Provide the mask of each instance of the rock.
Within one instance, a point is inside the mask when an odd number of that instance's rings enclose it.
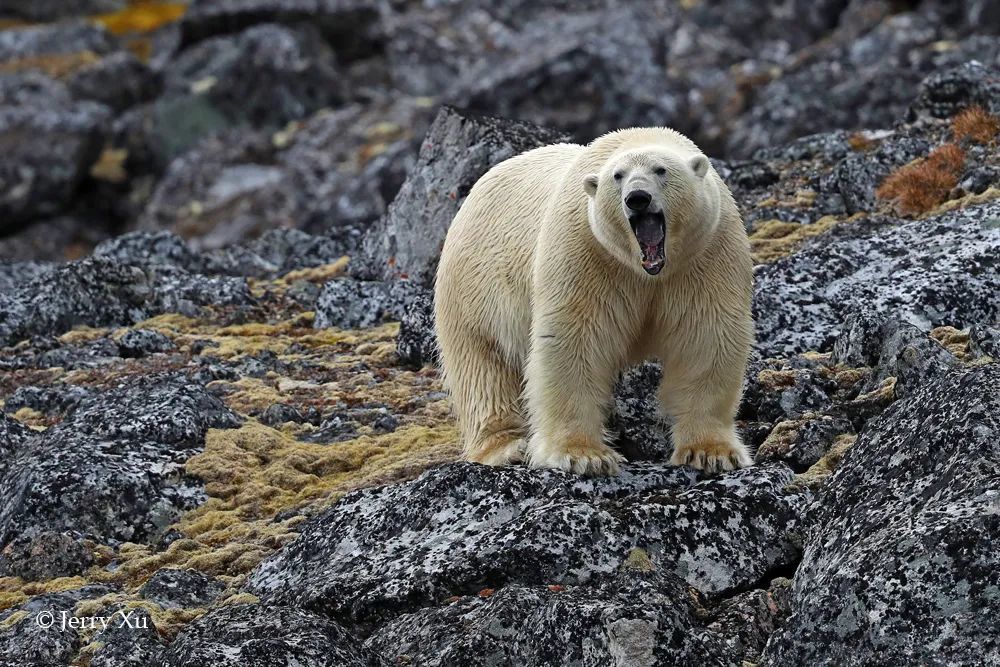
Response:
[[[14,281],[5,282],[6,275],[11,275],[17,272],[16,264],[23,268],[44,266],[41,262],[60,262],[75,259],[109,237],[108,219],[98,216],[69,214],[42,220],[31,221],[30,225],[0,239],[0,283],[0,288],[6,290]]]
[[[328,281],[324,286],[316,303],[314,326],[318,328],[335,327],[345,329],[371,327],[386,321],[399,320],[403,317],[404,310],[412,298],[425,292],[420,286],[406,280],[391,282],[363,281],[345,278]]]
[[[206,607],[221,595],[226,587],[222,581],[207,576],[195,570],[189,569],[161,568],[140,588],[140,594],[144,599],[152,601],[165,609],[180,609]]]
[[[798,473],[805,472],[816,463],[830,450],[838,436],[851,433],[853,429],[852,422],[842,417],[823,414],[795,420],[782,421],[776,424],[759,447],[755,456],[755,462],[782,461]]]
[[[83,600],[91,600],[113,592],[113,588],[98,584],[91,584],[79,588],[34,596],[30,600],[16,608],[4,612],[8,619],[18,612],[24,612],[23,617],[0,630],[0,656],[16,656],[16,665],[68,665],[83,643],[82,638],[76,629],[61,623],[62,614],[72,614],[77,603]],[[38,622],[40,612],[50,612],[53,623],[50,627],[43,627],[50,617],[46,614],[41,614],[42,624]]]
[[[55,24],[20,27],[0,31],[0,62],[17,63],[27,69],[46,56],[79,56],[84,60],[84,54],[89,54],[89,58],[107,55],[119,49],[117,42],[111,34],[102,27],[90,22],[80,20],[53,23]]]
[[[304,667],[338,667],[342,665],[362,667],[381,667],[382,661],[365,649],[339,625],[310,612],[294,608],[248,604],[236,604],[218,608],[199,618],[185,628],[165,653],[162,664],[166,667],[185,667],[189,665],[214,665],[218,667],[234,667],[251,664],[284,665],[300,665]]]
[[[294,120],[300,120],[319,109],[345,100],[346,92],[332,52],[315,29],[307,25],[290,28],[277,25],[259,25],[238,34],[211,38],[186,49],[170,62],[164,73],[164,94],[156,101],[153,111],[153,134],[158,153],[172,159],[194,145],[199,138],[236,127],[278,129]],[[260,174],[246,174],[233,181],[232,188],[239,180],[267,178]]]
[[[1000,67],[992,67],[975,60],[950,68],[935,72],[921,82],[919,94],[909,109],[909,116],[914,119],[923,115],[939,118],[949,118],[967,107],[977,105],[993,113],[1000,113]]]
[[[207,273],[206,263],[201,255],[190,248],[181,238],[169,232],[132,232],[121,235],[103,242],[96,247],[93,254],[97,257],[120,263],[143,266],[163,264],[175,266],[185,270],[197,273]]]
[[[658,363],[646,362],[623,373],[615,386],[614,401],[606,426],[609,433],[618,434],[613,444],[629,461],[668,461],[673,450],[668,421],[661,414],[658,393],[662,372]]]
[[[795,560],[795,550],[789,535],[798,528],[797,513],[805,497],[783,491],[792,471],[781,465],[752,468],[697,483],[694,471],[662,464],[626,464],[618,478],[583,479],[554,471],[512,467],[496,468],[463,463],[438,467],[407,484],[354,492],[303,527],[298,538],[264,563],[248,578],[248,590],[270,602],[294,604],[352,626],[382,623],[454,596],[492,586],[584,585],[620,567],[634,546],[643,549],[656,567],[675,574],[708,595],[722,594],[757,583],[766,572]]]
[[[239,418],[202,387],[183,380],[153,376],[133,380],[115,389],[85,399],[64,421],[33,437],[18,450],[0,484],[0,544],[7,544],[14,536],[32,537],[46,531],[81,531],[101,541],[139,541],[155,539],[184,510],[190,509],[205,498],[200,482],[183,474],[183,463],[202,446],[207,428],[232,428],[240,423]]]
[[[453,217],[473,185],[488,169],[503,160],[530,149],[567,140],[564,135],[526,123],[469,115],[450,107],[444,107],[438,114],[423,142],[418,160],[384,217],[368,231],[364,238],[360,257],[351,264],[352,275],[359,278],[388,280],[398,278],[407,278],[425,286],[431,286],[444,239]]]
[[[310,420],[296,407],[288,404],[274,403],[269,406],[259,417],[260,422],[269,426],[278,427],[286,422],[302,423]],[[310,417],[318,417],[318,415],[310,415]]]
[[[745,663],[754,663],[759,659],[769,637],[784,621],[790,613],[791,581],[783,578],[775,578],[766,589],[755,589],[742,593],[721,602],[717,608],[712,610],[708,629],[718,634],[725,646],[724,654],[727,659],[737,658]]]
[[[8,461],[12,461],[17,453],[24,445],[33,433],[29,428],[5,414],[0,413],[0,478],[7,473]]]
[[[621,5],[603,11],[564,13],[526,24],[524,28],[500,45],[499,53],[486,51],[462,71],[447,95],[447,100],[473,112],[522,119],[569,132],[582,143],[616,128],[667,125],[686,131],[692,129],[685,91],[673,80],[665,76],[659,16],[649,16],[648,12]]]
[[[226,277],[208,277],[189,273],[174,266],[160,265],[143,268],[134,265],[122,264],[103,257],[86,259],[56,268],[18,286],[9,294],[0,294],[0,345],[8,345],[23,338],[42,333],[60,333],[78,325],[100,326],[130,324],[162,312],[171,312],[195,316],[203,305],[224,306],[249,306],[254,302],[245,279]]]
[[[67,79],[67,85],[74,97],[99,102],[118,112],[150,100],[160,92],[161,80],[149,67],[130,52],[123,51],[108,56],[78,69]]]
[[[353,104],[340,109],[318,112],[302,124],[288,140],[288,147],[279,155],[279,162],[289,173],[295,188],[301,193],[303,211],[296,221],[297,226],[310,232],[328,235],[343,243],[352,251],[359,245],[363,232],[384,214],[415,163],[420,142],[436,110],[429,99],[394,96],[364,104]]]
[[[108,628],[100,630],[94,637],[94,641],[101,645],[93,655],[90,662],[90,667],[138,667],[147,665],[160,664],[164,646],[152,617],[146,609],[136,607],[129,609],[120,607],[102,610],[102,614],[113,617]]]
[[[8,345],[20,339],[34,334],[61,332],[81,323],[96,326],[137,321],[144,318],[142,307],[153,294],[148,278],[139,268],[96,259],[88,259],[60,267],[51,272],[17,287],[11,294],[0,294],[0,345]]]
[[[66,17],[90,15],[115,12],[125,8],[127,0],[34,0],[28,4],[20,0],[0,0],[0,16],[14,16],[33,21],[50,21]]]
[[[174,343],[166,336],[158,331],[146,329],[132,329],[123,334],[118,341],[118,346],[122,357],[129,358],[140,358],[152,354],[169,352],[176,349]]]
[[[755,280],[754,311],[758,334],[758,348],[766,355],[788,354],[801,351],[829,349],[836,338],[832,335],[838,324],[862,307],[871,314],[892,314],[923,329],[946,324],[959,327],[996,320],[1000,313],[1000,273],[995,248],[1000,239],[1000,230],[988,224],[1000,214],[1000,205],[995,202],[931,216],[915,224],[901,224],[894,220],[875,218],[838,225],[807,243],[796,254],[758,269]]]
[[[972,354],[979,357],[987,355],[995,359],[1000,359],[1000,327],[978,325],[971,328],[969,336],[969,346]]]
[[[364,644],[384,655],[390,664],[417,664],[437,667],[459,664],[477,667],[500,665],[584,664],[590,665],[723,664],[722,638],[701,626],[689,590],[682,579],[665,571],[624,568],[617,576],[603,575],[587,586],[527,586],[516,584],[459,598],[441,606],[430,607],[401,617],[379,628]]]
[[[92,102],[74,102],[65,86],[40,75],[28,74],[0,74],[0,140],[6,148],[3,163],[0,169],[0,234],[10,232],[14,225],[38,217],[52,215],[67,207],[100,151],[110,113],[106,107]]]
[[[852,213],[877,210],[878,204],[875,193],[877,188],[894,169],[928,153],[931,148],[926,140],[918,137],[895,136],[884,139],[873,151],[850,154],[836,165],[830,179],[844,204],[846,213]]]
[[[987,664],[1000,661],[1000,649],[991,620],[1000,612],[1000,586],[996,586],[997,551],[991,537],[997,534],[995,470],[1000,463],[1000,367],[994,364],[956,371],[930,382],[871,422],[822,490],[810,522],[803,559],[794,579],[791,616],[769,641],[761,665],[875,663],[891,666],[936,662],[955,664]]]
[[[68,577],[80,575],[93,563],[92,549],[79,538],[64,532],[43,531],[33,538],[23,535],[17,537],[6,546],[0,556],[0,576],[11,577],[19,577],[26,581],[42,581],[59,577]]]
[[[338,409],[332,414],[325,416],[318,429],[302,438],[306,442],[325,443],[333,443],[353,439],[360,435],[359,429],[364,427],[368,433],[380,434],[392,432],[399,427],[399,420],[386,405],[371,404],[363,407]]]
[[[236,32],[259,23],[273,23],[295,25],[306,23],[316,28],[333,47],[339,57],[349,60],[368,55],[380,45],[379,9],[372,0],[194,0],[181,21],[182,40],[185,45],[216,35]]]
[[[396,350],[399,363],[412,368],[419,368],[425,365],[437,363],[439,352],[434,323],[433,291],[427,290],[415,294],[410,298],[402,313]]]

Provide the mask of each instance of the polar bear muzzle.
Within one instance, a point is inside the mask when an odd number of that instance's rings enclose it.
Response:
[[[638,242],[642,255],[642,266],[648,275],[657,275],[662,269],[665,263],[665,220],[662,211],[652,211],[648,209],[642,211],[629,213],[629,222],[632,230]]]

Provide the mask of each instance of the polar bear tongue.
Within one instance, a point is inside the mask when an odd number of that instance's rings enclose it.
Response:
[[[643,255],[642,264],[645,271],[656,273],[662,267],[664,260],[664,250],[665,230],[662,217],[658,215],[648,215],[643,217],[634,225],[634,232]]]

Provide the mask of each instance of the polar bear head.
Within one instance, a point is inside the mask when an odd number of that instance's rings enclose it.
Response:
[[[655,276],[664,268],[696,253],[705,246],[718,224],[720,203],[717,183],[708,177],[710,166],[707,156],[697,152],[685,152],[671,147],[652,145],[623,151],[612,156],[598,173],[585,176],[583,186],[589,197],[588,210],[590,226],[597,240],[619,261],[638,272]]]

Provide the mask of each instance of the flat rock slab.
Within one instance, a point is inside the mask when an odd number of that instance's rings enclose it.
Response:
[[[1000,609],[1000,379],[1000,366],[992,364],[976,368],[958,370],[927,384],[871,422],[823,490],[811,519],[803,560],[795,575],[791,617],[770,639],[761,664],[776,667],[788,665],[983,665],[1000,663],[1000,636],[996,633]]]

